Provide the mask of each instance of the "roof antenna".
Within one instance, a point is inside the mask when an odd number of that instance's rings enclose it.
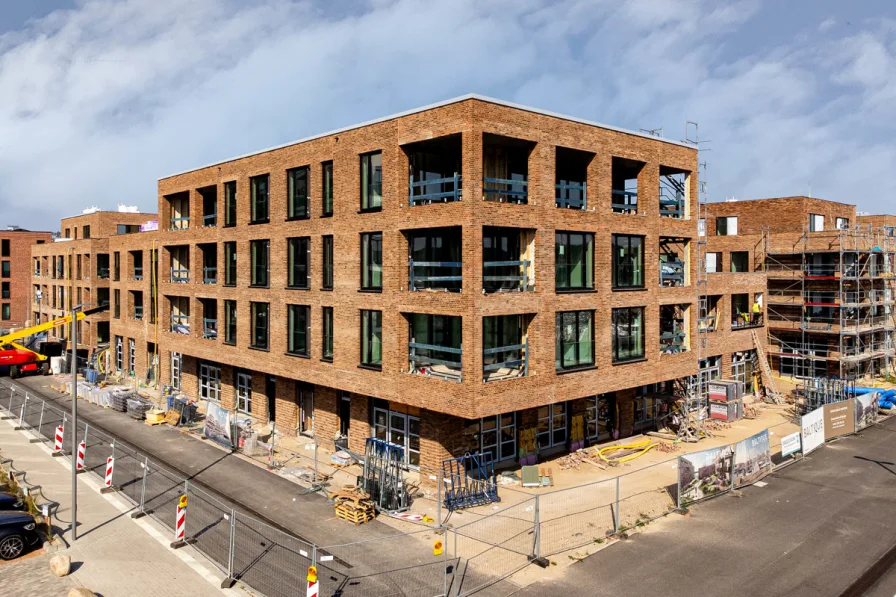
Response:
[[[811,183],[807,183],[808,185],[808,197],[811,198],[812,198],[811,187]]]

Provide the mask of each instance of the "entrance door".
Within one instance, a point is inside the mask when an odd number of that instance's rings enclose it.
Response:
[[[268,417],[271,422],[275,421],[276,411],[276,376],[270,375],[266,375],[266,381],[265,392],[267,397],[268,413]]]
[[[407,435],[407,416],[404,414],[390,411],[389,416],[389,442],[402,447],[406,447]]]
[[[598,397],[597,408],[597,428],[598,432],[597,436],[599,441],[611,439],[613,430],[615,428],[616,402],[615,394],[606,394]]]
[[[340,433],[343,437],[348,437],[350,425],[350,394],[347,392],[340,392],[339,409]]]
[[[298,402],[300,410],[299,423],[300,427],[299,430],[301,434],[313,436],[314,432],[313,423],[314,401],[314,395],[312,387],[297,384]]]

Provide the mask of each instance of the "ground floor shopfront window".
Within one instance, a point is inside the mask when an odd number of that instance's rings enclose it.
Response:
[[[410,409],[401,405],[391,406],[387,404],[376,404],[373,410],[373,436],[379,439],[384,440],[402,447],[403,451],[405,464],[415,467],[420,465],[420,416],[410,413]],[[378,399],[375,403],[383,403]]]

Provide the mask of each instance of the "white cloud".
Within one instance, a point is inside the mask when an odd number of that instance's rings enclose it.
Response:
[[[167,174],[304,136],[469,92],[478,92],[630,128],[664,126],[666,137],[683,138],[685,120],[699,120],[702,137],[713,139],[709,155],[711,198],[771,196],[805,192],[809,181],[816,196],[859,203],[862,210],[889,210],[896,183],[880,173],[894,170],[891,107],[896,96],[896,29],[891,21],[852,24],[849,37],[807,36],[777,47],[744,47],[735,34],[749,23],[766,17],[755,2],[562,0],[435,1],[415,0],[373,0],[364,5],[320,3],[282,0],[229,1],[207,0],[86,0],[76,10],[57,12],[23,30],[0,36],[0,210],[23,225],[53,227],[60,217],[92,204],[136,203],[148,211],[156,206],[156,179]]]

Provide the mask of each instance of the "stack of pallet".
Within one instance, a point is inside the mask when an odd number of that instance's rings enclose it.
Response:
[[[375,518],[376,513],[374,504],[369,495],[354,486],[346,486],[341,490],[331,493],[327,496],[335,502],[335,513],[338,518],[354,523],[356,526],[367,522]]]

